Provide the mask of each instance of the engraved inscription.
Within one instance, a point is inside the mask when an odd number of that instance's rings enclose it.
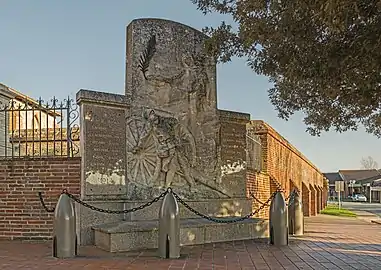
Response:
[[[125,131],[124,127],[125,123],[124,111],[120,109],[96,106],[92,106],[92,117],[91,121],[85,119],[85,132],[86,136],[85,140],[86,142],[85,147],[87,155],[86,156],[86,172],[89,174],[96,172],[102,174],[111,174],[116,171],[120,174],[124,174],[124,165],[119,164],[124,155],[125,143],[124,137]]]

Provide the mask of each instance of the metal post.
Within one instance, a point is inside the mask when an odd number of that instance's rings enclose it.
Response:
[[[283,196],[281,192],[277,192],[271,203],[270,208],[270,223],[269,221],[270,229],[270,244],[277,246],[283,246],[288,245],[288,220],[287,207]]]
[[[171,259],[180,257],[180,228],[179,207],[177,202],[170,188],[169,191],[164,198],[161,205],[159,216],[159,241],[158,246],[159,256],[162,258],[171,258]]]
[[[340,204],[341,202],[340,196],[341,198],[340,194],[341,196],[341,191],[339,191],[338,194],[338,207],[340,211],[341,206]]]
[[[301,198],[298,193],[297,191],[294,191],[291,196],[290,198],[290,202],[288,206],[288,218],[289,230],[289,234],[293,235],[300,236],[304,234],[304,224],[303,207]]]
[[[372,186],[370,186],[370,192],[369,199],[369,203],[372,203]]]
[[[77,247],[76,224],[75,211],[73,203],[69,197],[65,194],[61,194],[61,195],[57,203],[54,215],[53,243],[53,257],[60,258],[74,258],[77,254]]]

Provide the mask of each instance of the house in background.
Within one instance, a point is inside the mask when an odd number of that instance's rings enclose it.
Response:
[[[330,191],[329,196],[333,197],[337,197],[337,193],[335,191],[335,181],[344,181],[344,191],[342,194],[343,198],[347,198],[355,194],[363,194],[369,199],[371,198],[372,202],[380,202],[381,196],[381,171],[374,169],[368,170],[339,170],[338,172],[324,173],[324,175],[329,181],[329,189]]]
[[[57,105],[53,108],[51,103],[49,107],[0,82],[0,157],[30,156],[37,155],[43,156],[52,155],[64,155],[67,151],[69,145],[66,126],[67,122],[63,117],[64,110],[60,109]]]
[[[335,182],[338,181],[344,181],[338,172],[333,172],[331,173],[323,173],[324,176],[328,179],[329,185],[329,192],[328,196],[331,197],[337,197],[338,195],[336,191],[335,190]]]
[[[352,195],[361,193],[365,195],[364,190],[364,185],[367,179],[372,179],[370,178],[380,176],[380,172],[378,170],[374,169],[369,169],[371,170],[339,170],[339,172],[341,176],[344,181],[344,191],[345,197],[351,196]]]
[[[361,193],[365,195],[368,199],[369,202],[380,202],[381,204],[381,173],[377,175],[372,176],[365,178],[364,178],[357,180],[357,184],[361,185]]]

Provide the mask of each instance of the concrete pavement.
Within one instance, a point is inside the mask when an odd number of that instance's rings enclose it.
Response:
[[[358,218],[364,220],[368,222],[375,223],[381,225],[381,204],[379,203],[374,203],[352,202],[343,202],[342,207],[352,211],[356,213]]]
[[[358,211],[366,211],[372,213],[381,217],[381,203],[373,203],[355,202],[343,202],[342,204],[344,208],[351,210]]]
[[[182,257],[177,260],[167,260],[157,259],[155,251],[134,252],[115,254],[110,254],[92,247],[80,247],[80,257],[68,260],[59,260],[51,257],[50,243],[46,244],[37,244],[13,242],[0,242],[0,270],[35,269],[43,270],[48,269],[102,269],[106,270],[127,269],[135,270],[144,269],[186,269],[191,270],[200,269],[210,269],[217,270],[228,269],[232,270],[239,269],[253,270],[286,269],[364,269],[381,270],[381,242],[380,225],[371,224],[355,218],[342,218],[320,215],[316,217],[306,218],[306,235],[298,238],[291,238],[290,245],[280,248],[269,246],[266,241],[262,240],[239,241],[204,245],[182,248]]]

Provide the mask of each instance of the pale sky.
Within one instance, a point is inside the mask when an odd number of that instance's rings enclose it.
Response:
[[[48,99],[55,95],[62,99],[68,95],[75,97],[75,93],[81,88],[124,94],[125,60],[125,28],[132,19],[143,17],[152,17],[169,19],[186,24],[198,29],[208,25],[216,25],[224,18],[218,15],[202,15],[189,0],[114,0],[110,1],[92,0],[63,0],[59,1],[39,0],[0,0],[0,81],[34,98]],[[325,133],[320,137],[313,137],[306,133],[301,114],[287,122],[277,118],[277,114],[268,99],[267,90],[270,86],[266,77],[255,75],[242,58],[218,67],[218,108],[250,113],[252,118],[266,121],[303,153],[309,159],[324,172],[346,169],[359,169],[361,157],[371,156],[381,164],[381,140],[362,131],[339,134],[333,132]]]

